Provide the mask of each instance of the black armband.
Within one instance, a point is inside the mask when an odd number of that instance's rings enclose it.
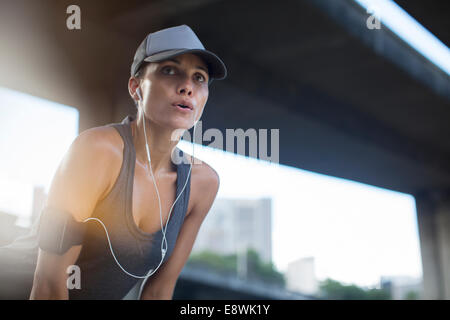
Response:
[[[85,223],[76,221],[71,213],[63,210],[56,209],[49,207],[44,207],[41,214],[40,218],[38,234],[38,245],[43,250],[60,255],[64,254],[69,249],[73,246],[82,244],[86,227]]]

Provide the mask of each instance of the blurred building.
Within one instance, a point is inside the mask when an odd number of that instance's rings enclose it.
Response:
[[[406,276],[385,276],[380,278],[380,282],[381,288],[386,289],[390,292],[393,300],[403,300],[407,299],[409,295],[413,293],[417,299],[421,299],[423,296],[423,286],[422,279],[415,278]]]
[[[0,246],[2,246],[10,243],[16,238],[25,234],[29,231],[29,227],[24,227],[17,225],[19,220],[19,216],[4,211],[0,211]],[[47,198],[47,194],[45,192],[45,188],[41,186],[34,186],[33,191],[33,198],[31,212],[31,217],[27,218],[29,219],[30,225],[38,218]]]
[[[31,218],[31,223],[32,225],[37,218],[38,218],[47,198],[47,194],[45,192],[45,188],[42,186],[34,186],[33,191],[32,213]]]
[[[318,282],[315,273],[315,261],[314,257],[305,257],[289,263],[286,275],[286,285],[288,290],[295,291],[308,295],[316,295],[318,292]]]
[[[249,248],[253,248],[259,255],[262,260],[266,262],[271,262],[272,258],[272,233],[271,210],[271,198],[255,199],[223,199],[217,198],[202,225],[192,251],[197,252],[205,250],[209,250],[221,254],[232,254],[241,252]]]
[[[18,226],[16,226],[16,222],[18,218],[17,215],[11,214],[0,210],[0,246],[6,245],[10,243],[17,237],[26,233],[28,229]]]

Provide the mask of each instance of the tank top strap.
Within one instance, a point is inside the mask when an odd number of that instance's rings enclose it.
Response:
[[[101,211],[103,211],[102,209],[110,210],[112,205],[119,203],[124,205],[123,210],[125,210],[128,200],[126,196],[128,191],[131,190],[133,182],[136,157],[133,144],[130,122],[134,120],[133,116],[129,115],[119,123],[113,123],[105,125],[107,126],[112,126],[117,130],[122,138],[124,144],[123,151],[123,158],[120,171],[115,183],[109,194],[98,204],[97,208]]]
[[[114,126],[120,134],[124,142],[123,159],[123,164],[116,183],[111,193],[115,193],[118,192],[124,196],[128,194],[127,190],[131,190],[133,182],[136,157],[133,141],[131,126],[131,122],[137,119],[132,115],[128,115],[119,123],[113,123],[108,126]],[[176,214],[173,220],[178,220],[176,224],[181,223],[182,225],[188,205],[190,193],[191,179],[189,171],[190,169],[190,163],[182,150],[176,147],[174,151],[178,156],[177,161],[175,164],[177,171],[177,180],[176,193],[177,197],[184,188],[184,190],[177,202],[174,214]],[[125,207],[130,205],[126,202],[131,199],[124,199]],[[114,198],[121,195],[113,195]],[[180,210],[183,214],[178,214]]]
[[[132,188],[135,167],[136,155],[133,140],[131,126],[131,122],[136,120],[135,115],[128,115],[119,123],[112,123],[107,126],[114,126],[120,134],[124,142],[123,159],[122,167],[117,180],[116,184],[110,192],[111,200],[109,194],[103,201],[109,201],[113,200],[116,204],[117,197],[121,197],[125,206],[124,210],[131,206],[128,202],[132,200],[127,198],[127,196]],[[182,150],[176,147],[174,151],[178,157],[175,163],[177,174],[176,194],[177,198],[182,191],[184,186],[184,191],[178,200],[174,208],[174,215],[173,219],[176,226],[181,226],[184,220],[187,211],[190,193],[191,179],[189,171],[190,169],[190,163]]]
[[[187,212],[188,205],[190,193],[191,183],[190,164],[184,153],[181,149],[177,148],[183,160],[180,164],[177,165],[177,172],[179,184],[178,182],[177,187],[177,195],[184,189],[183,193],[179,200],[182,204],[181,205],[181,211],[184,213],[181,218],[181,223],[182,223]]]
[[[127,170],[127,177],[129,178],[127,182],[127,187],[130,188],[133,181],[136,156],[133,141],[131,126],[131,122],[137,119],[132,115],[127,115],[127,117],[122,120],[121,124],[116,125],[116,127],[119,131],[124,141],[124,156],[127,155],[127,162],[124,161],[124,166]],[[184,185],[186,184],[182,195],[177,202],[180,202],[179,207],[184,214],[187,210],[188,203],[190,192],[190,187],[191,181],[189,172],[190,168],[190,164],[183,151],[176,146],[175,151],[181,159],[180,163],[175,165],[177,169],[177,180],[176,195],[178,196],[183,189]],[[184,215],[182,215],[181,224],[184,218]],[[189,177],[189,180],[186,182]]]

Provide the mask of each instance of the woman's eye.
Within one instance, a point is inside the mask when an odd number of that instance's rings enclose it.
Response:
[[[164,67],[162,70],[164,74],[174,74],[175,71],[173,67]]]
[[[196,75],[196,80],[202,82],[206,81],[205,80],[205,77],[203,75],[199,74]]]

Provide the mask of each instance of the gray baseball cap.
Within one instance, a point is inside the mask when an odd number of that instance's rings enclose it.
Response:
[[[205,49],[203,45],[194,32],[188,25],[181,25],[164,29],[148,34],[139,46],[135,54],[131,69],[131,76],[134,76],[143,62],[157,62],[171,58],[186,53],[192,53],[198,55],[204,60],[208,67],[210,78],[220,80],[226,78],[227,72],[224,62],[216,55]]]

